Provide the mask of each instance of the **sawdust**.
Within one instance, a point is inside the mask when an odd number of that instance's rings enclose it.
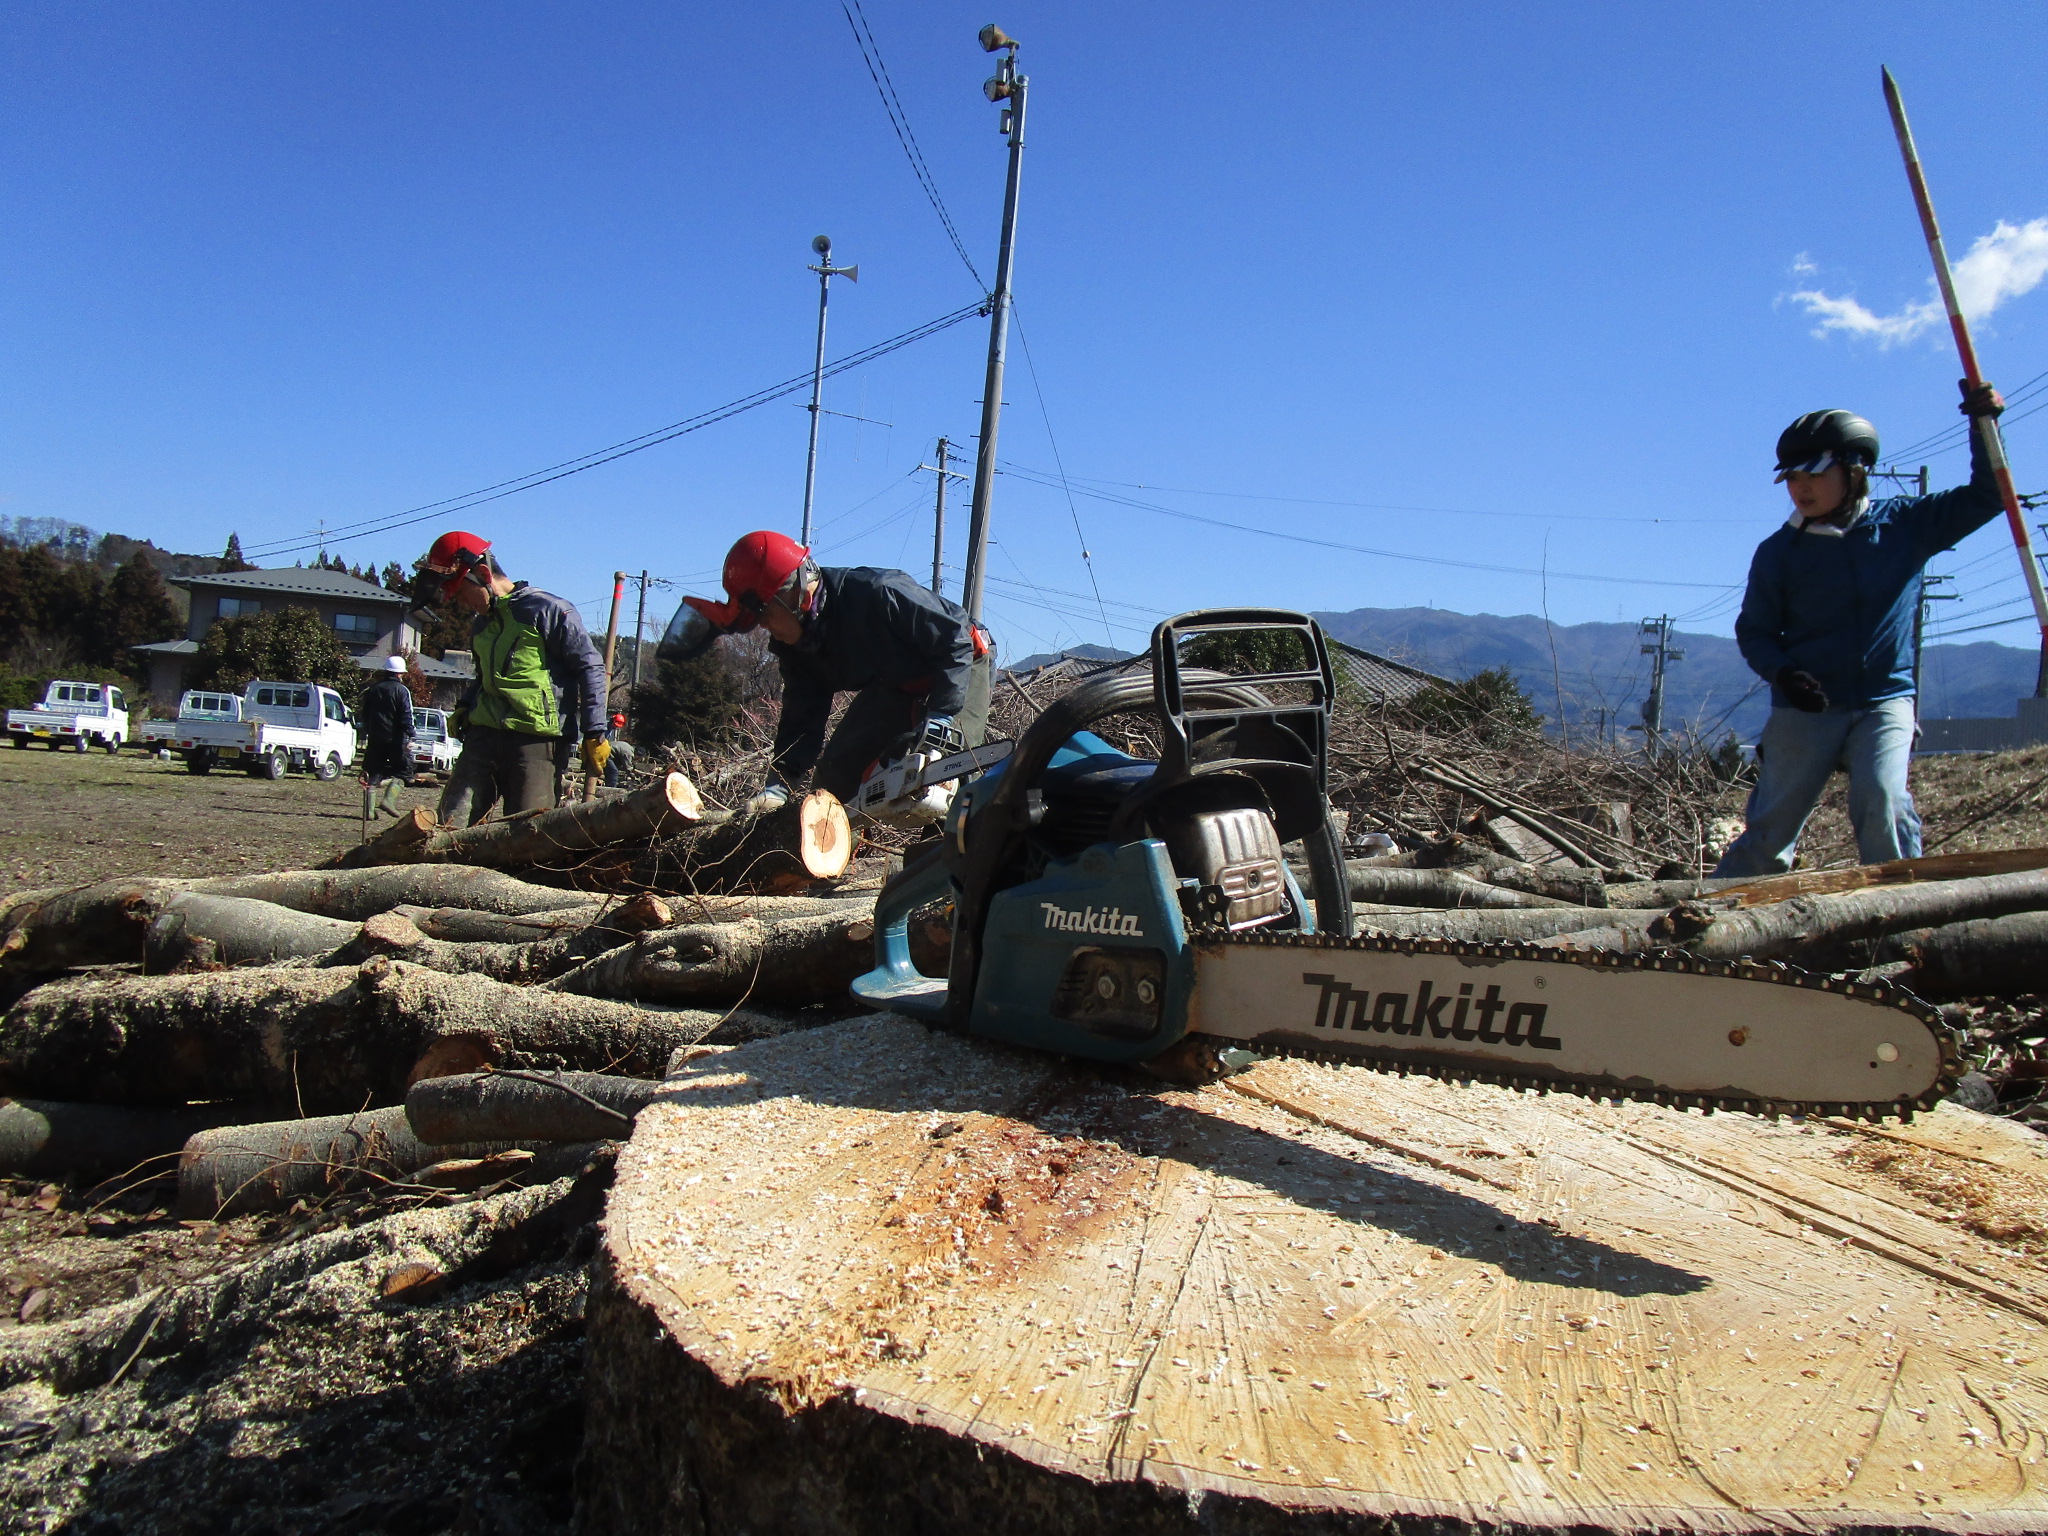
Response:
[[[1940,1219],[2048,1266],[2048,1179],[1987,1163],[1962,1160],[1917,1147],[1859,1137],[1837,1151],[1839,1160],[1879,1178],[1936,1210]]]

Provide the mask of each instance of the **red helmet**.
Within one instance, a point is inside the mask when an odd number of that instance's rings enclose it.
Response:
[[[456,531],[445,533],[436,539],[425,556],[416,562],[415,603],[450,598],[460,580],[484,562],[484,557],[491,547],[490,541],[469,532]]]
[[[613,713],[610,718],[611,725],[616,728],[623,727],[626,723],[626,716],[622,713]]]
[[[730,549],[723,566],[723,584],[731,602],[755,619],[770,600],[802,590],[802,575],[812,568],[807,549],[784,535],[766,530],[746,534]],[[784,603],[793,611],[800,611],[799,603],[792,601]]]

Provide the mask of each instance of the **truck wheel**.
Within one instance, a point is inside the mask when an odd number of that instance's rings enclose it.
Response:
[[[26,736],[17,734],[13,734],[10,738],[15,749],[22,749],[27,747],[30,738]]]
[[[63,742],[59,739],[55,737],[45,738],[49,749],[54,752],[62,750]]]
[[[186,756],[187,771],[192,774],[199,775],[209,774],[215,763],[214,754],[209,751],[193,751]]]
[[[314,769],[315,777],[323,782],[332,781],[338,778],[342,771],[342,763],[338,753],[331,753],[316,762]]]
[[[289,767],[289,758],[287,750],[283,748],[275,748],[261,759],[255,771],[258,776],[274,781],[285,777]]]
[[[91,738],[83,734],[75,738],[74,746],[76,753],[83,754],[87,752],[91,744]]]
[[[123,744],[122,739],[118,736],[113,736],[104,741],[103,745],[110,756],[117,756]]]

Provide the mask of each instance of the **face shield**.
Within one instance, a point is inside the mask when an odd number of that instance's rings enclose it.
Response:
[[[754,618],[731,603],[715,603],[702,598],[685,597],[664,633],[658,647],[658,655],[661,659],[679,663],[695,659],[709,649],[721,635],[744,632],[754,627]]]

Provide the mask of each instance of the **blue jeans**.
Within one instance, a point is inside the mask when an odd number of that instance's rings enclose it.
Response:
[[[1916,728],[1914,700],[1905,696],[1858,708],[1833,708],[1817,714],[1786,708],[1773,709],[1757,746],[1761,774],[1747,801],[1746,830],[1723,856],[1713,873],[1716,878],[1755,876],[1789,871],[1799,835],[1836,767],[1846,768],[1850,776],[1849,814],[1856,833],[1859,861],[1868,865],[1921,854],[1921,825],[1908,790],[1907,771]]]

